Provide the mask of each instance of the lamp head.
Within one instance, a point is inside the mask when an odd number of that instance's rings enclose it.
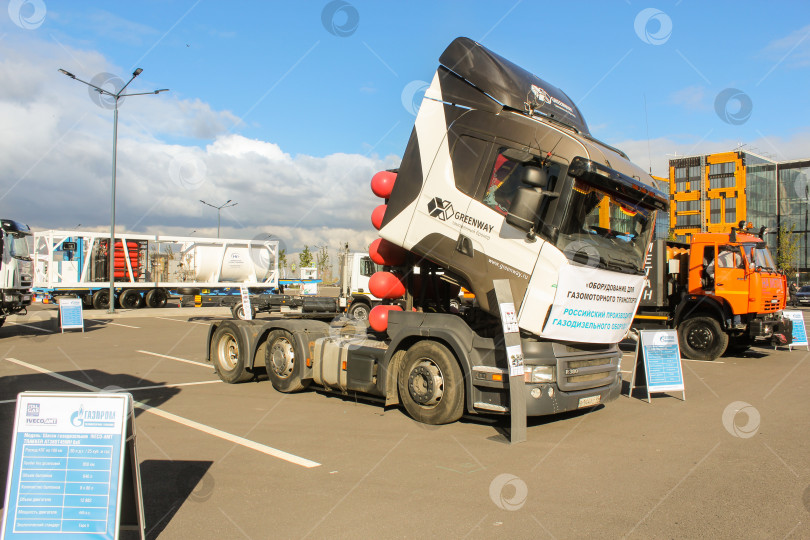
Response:
[[[74,79],[77,77],[71,73],[65,70],[60,68],[58,71],[65,75],[70,77],[70,78]]]
[[[143,69],[141,68],[137,68],[133,73],[133,77],[137,77],[138,76],[142,73]]]

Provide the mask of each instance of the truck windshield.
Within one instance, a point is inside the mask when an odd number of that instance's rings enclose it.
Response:
[[[569,259],[584,264],[626,273],[636,273],[642,270],[645,251],[650,240],[654,223],[654,211],[592,186],[578,179],[574,181],[571,201],[566,215],[560,228],[557,247],[563,251]]]
[[[749,259],[750,264],[755,268],[759,268],[775,270],[776,266],[770,253],[767,247],[758,247],[760,246],[764,246],[764,243],[760,244],[754,243],[745,243],[744,248],[745,252]]]
[[[31,235],[22,233],[14,233],[12,234],[8,234],[7,240],[9,247],[9,253],[11,257],[18,259],[30,261],[31,259],[31,248],[30,243]]]

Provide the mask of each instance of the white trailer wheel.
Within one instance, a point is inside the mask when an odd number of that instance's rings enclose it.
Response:
[[[302,374],[304,370],[303,361],[303,355],[297,355],[295,340],[293,334],[284,330],[275,330],[268,335],[266,346],[265,363],[268,377],[276,390],[281,392],[288,393],[302,390],[308,386],[310,380],[302,381]]]

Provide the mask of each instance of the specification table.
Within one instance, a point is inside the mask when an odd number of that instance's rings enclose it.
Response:
[[[23,444],[14,531],[65,532],[69,533],[82,532],[106,533],[107,529],[111,483],[113,445],[84,444],[80,446],[54,446],[38,444]],[[85,442],[75,438],[64,442]],[[112,435],[101,435],[97,437],[112,439]]]
[[[102,540],[117,538],[121,526],[120,507],[127,435],[132,414],[131,397],[127,394],[75,393],[45,393],[23,392],[18,399],[9,469],[9,477],[2,533],[4,540],[23,538],[61,538]]]

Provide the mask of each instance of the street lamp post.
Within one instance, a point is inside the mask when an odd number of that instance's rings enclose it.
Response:
[[[239,203],[233,202],[231,205],[232,200],[227,200],[224,204],[220,206],[216,206],[206,202],[207,201],[200,200],[200,202],[206,205],[216,209],[218,213],[218,227],[217,238],[220,238],[221,211],[224,208],[232,207],[237,205]]]
[[[108,251],[109,257],[109,313],[115,313],[114,306],[114,284],[115,280],[114,273],[115,227],[116,172],[117,156],[117,140],[118,112],[119,100],[124,97],[156,94],[167,91],[169,89],[161,89],[147,92],[124,94],[123,92],[136,77],[141,74],[143,70],[138,67],[133,73],[129,81],[116,93],[106,90],[89,82],[79,79],[73,74],[63,69],[57,70],[65,75],[94,89],[100,94],[109,96],[114,99],[114,118],[112,164],[111,209],[110,244]]]

